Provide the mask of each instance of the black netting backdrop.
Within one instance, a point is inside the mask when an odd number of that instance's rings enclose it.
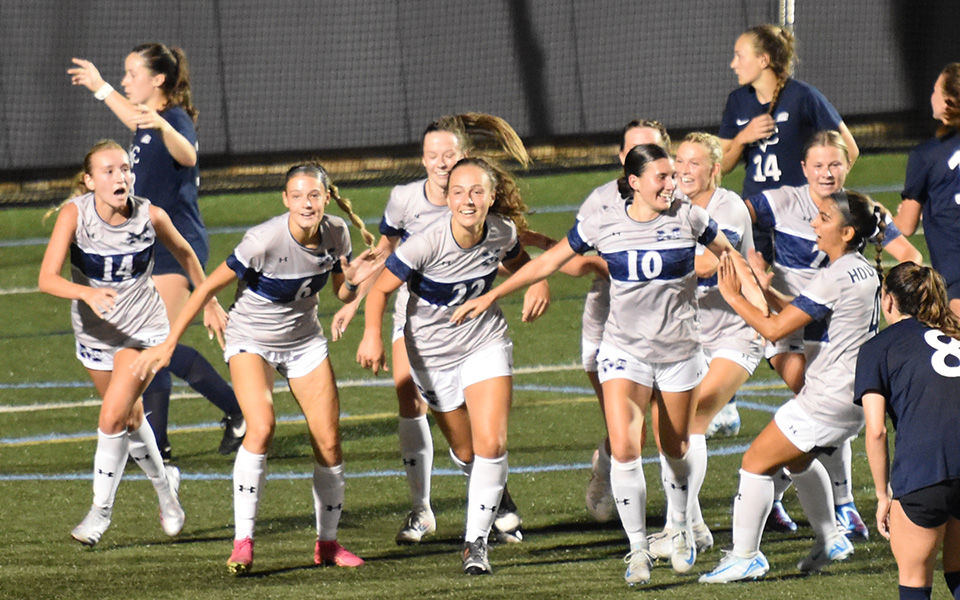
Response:
[[[91,59],[118,90],[125,56],[137,44],[152,40],[184,47],[190,61],[195,102],[199,109],[200,160],[221,164],[281,154],[396,147],[417,143],[424,126],[439,115],[473,109],[504,116],[526,139],[545,141],[612,133],[633,117],[660,118],[670,129],[717,128],[727,94],[737,85],[729,66],[734,40],[747,26],[777,20],[776,0],[381,0],[152,0],[2,0],[0,10],[0,179],[12,181],[77,164],[94,140],[111,136],[126,143],[130,134],[87,90],[71,86],[66,71],[73,55]],[[936,74],[945,63],[960,59],[960,41],[952,1],[848,0],[796,0],[796,26],[801,60],[796,75],[820,88],[850,124],[884,122],[906,135],[926,136],[932,128],[927,100]],[[884,147],[883,133],[866,147]]]

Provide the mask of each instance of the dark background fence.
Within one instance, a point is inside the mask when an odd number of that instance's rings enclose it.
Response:
[[[472,109],[505,117],[529,142],[550,143],[565,139],[609,136],[633,117],[658,118],[672,130],[717,129],[727,94],[737,85],[729,66],[734,41],[746,27],[778,19],[774,0],[383,0],[153,0],[1,0],[0,15],[0,181],[14,184],[75,169],[89,145],[104,136],[129,141],[129,131],[85,89],[71,86],[66,72],[72,55],[91,59],[118,90],[124,56],[137,44],[151,40],[184,47],[190,61],[195,102],[199,109],[201,166],[222,166],[299,153],[389,152],[417,143],[424,126],[439,115]],[[960,57],[955,1],[796,0],[796,26],[801,60],[795,75],[819,87],[851,125],[875,124],[863,146],[882,150],[931,133],[928,96],[939,69]]]

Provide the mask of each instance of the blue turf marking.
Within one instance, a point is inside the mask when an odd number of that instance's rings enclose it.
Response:
[[[68,473],[64,474],[0,474],[0,482],[74,481],[92,481],[92,473]],[[530,474],[584,470],[592,468],[590,463],[572,463],[570,464],[558,464],[511,466],[510,471],[515,474]],[[406,477],[405,471],[397,470],[378,470],[356,473],[345,472],[345,478],[351,479],[390,477]],[[193,473],[181,472],[181,480],[202,481],[228,481],[232,479],[232,473]],[[722,456],[742,454],[750,445],[742,444],[713,449],[708,451],[709,456]],[[312,472],[289,472],[287,473],[271,473],[266,477],[271,480],[299,480],[312,479]],[[463,476],[459,469],[434,469],[433,476],[450,477]],[[141,474],[124,476],[124,480],[146,481],[147,477]],[[643,464],[659,464],[659,458],[654,456],[641,459]]]

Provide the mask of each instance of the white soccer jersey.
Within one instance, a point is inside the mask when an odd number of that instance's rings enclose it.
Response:
[[[89,348],[106,349],[125,347],[141,347],[133,340],[154,339],[162,340],[170,330],[164,306],[152,280],[153,257],[156,235],[149,213],[149,200],[132,196],[128,199],[131,209],[130,217],[123,223],[117,226],[108,225],[96,212],[94,196],[92,192],[70,200],[78,207],[77,227],[70,250],[71,274],[75,283],[99,289],[110,288],[117,292],[114,308],[99,318],[84,301],[74,300],[71,305],[72,325],[78,341]]]
[[[797,401],[811,417],[826,423],[839,426],[854,425],[863,421],[863,409],[853,404],[853,391],[856,362],[860,347],[878,331],[880,312],[879,302],[880,284],[876,271],[860,253],[851,251],[827,267],[818,271],[802,292],[792,303],[815,319],[813,326],[820,326],[820,343],[808,352],[804,386],[797,397]],[[807,326],[808,334],[815,327]]]
[[[331,272],[341,272],[340,257],[351,257],[351,243],[347,225],[341,218],[325,214],[319,228],[320,244],[314,250],[298,244],[290,232],[287,214],[283,214],[250,229],[225,262],[239,277],[235,303],[230,310],[225,338],[228,345],[252,341],[265,350],[281,352],[294,350],[305,340],[323,335],[317,314],[317,293],[324,287]]]
[[[709,244],[716,237],[717,225],[703,209],[676,198],[669,209],[651,221],[643,223],[633,220],[627,213],[626,205],[608,206],[575,225],[568,234],[568,240],[575,251],[581,254],[595,248],[608,265],[611,278],[611,306],[602,340],[646,362],[676,362],[693,356],[700,348],[694,260],[697,243]]]
[[[727,303],[722,297],[717,286],[718,280],[716,274],[709,278],[698,278],[697,294],[700,312],[701,330],[701,341],[705,347],[712,350],[728,347],[724,342],[734,338],[748,340],[758,339],[756,333]],[[708,213],[716,222],[734,248],[745,258],[749,250],[753,249],[752,224],[749,212],[739,195],[723,188],[717,188],[711,197],[706,207]],[[707,250],[699,245],[698,252]]]
[[[620,194],[618,187],[618,180],[613,180],[596,188],[591,192],[580,206],[576,219],[582,221],[591,216],[600,212],[606,208],[625,205],[626,201]]]
[[[411,365],[417,369],[447,368],[458,364],[475,351],[508,338],[506,320],[496,304],[476,318],[457,326],[448,321],[457,306],[490,290],[501,262],[516,257],[522,251],[514,224],[508,219],[492,213],[487,216],[485,237],[472,248],[461,248],[453,237],[450,218],[439,220],[420,233],[412,236],[387,260],[386,267],[409,286],[410,298],[406,311],[405,340]]]
[[[582,320],[582,339],[598,345],[602,339],[604,324],[609,315],[610,303],[610,281],[603,277],[596,277],[585,299]],[[577,216],[577,221],[581,221],[593,214],[600,212],[604,207],[623,206],[626,201],[621,197],[616,179],[596,188],[589,194],[580,207]]]
[[[774,279],[771,284],[778,290],[792,296],[798,294],[811,279],[817,270],[828,263],[827,255],[816,247],[816,237],[812,225],[813,219],[817,217],[819,210],[811,198],[808,185],[798,186],[788,186],[766,191],[750,199],[755,211],[758,228],[774,231],[775,251],[773,266]]]

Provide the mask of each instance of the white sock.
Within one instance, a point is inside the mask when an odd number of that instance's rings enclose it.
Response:
[[[799,499],[810,524],[814,530],[819,541],[823,542],[837,535],[838,531],[836,521],[830,479],[825,468],[815,459],[808,469],[799,473],[793,472],[792,476],[795,483]]]
[[[611,487],[621,522],[628,537],[631,549],[647,548],[645,521],[646,485],[641,463],[639,458],[629,462],[623,463],[611,458]]]
[[[774,501],[782,501],[785,492],[789,489],[792,484],[792,480],[789,473],[784,469],[782,469],[773,476],[774,486]]]
[[[479,537],[487,541],[507,479],[508,471],[507,453],[493,460],[475,455],[468,488],[468,501],[465,534],[465,540],[474,541]]]
[[[662,458],[661,463],[663,470],[663,483],[665,494],[668,499],[667,527],[675,531],[681,531],[688,528],[687,515],[690,466],[686,456],[679,458],[674,458],[661,453]]]
[[[106,434],[98,429],[98,442],[94,457],[93,474],[93,504],[101,508],[112,508],[117,488],[127,460],[129,440],[126,430],[116,434]]]
[[[255,521],[259,502],[266,477],[266,455],[250,453],[242,445],[237,452],[233,473],[234,497],[235,539],[239,540],[249,537],[253,537]]]
[[[400,449],[410,491],[411,502],[414,507],[430,508],[431,477],[434,451],[433,442],[427,417],[424,415],[414,418],[399,417],[398,429]]]
[[[853,502],[852,483],[852,456],[851,439],[846,439],[831,455],[822,454],[817,457],[826,470],[832,486],[834,501],[837,506]]]
[[[760,542],[764,525],[772,507],[774,495],[774,479],[769,476],[753,474],[741,469],[738,493],[735,499],[733,522],[733,536],[734,552],[739,556],[747,556],[759,551]]]
[[[148,477],[160,497],[170,493],[167,476],[154,433],[148,421],[145,418],[137,429],[129,432],[129,454]]]
[[[465,476],[470,477],[472,468],[474,463],[472,462],[468,463],[464,462],[458,458],[451,448],[449,451],[449,455],[452,461],[459,469]]]
[[[688,510],[687,514],[688,522],[692,525],[704,523],[698,496],[703,484],[707,470],[708,460],[706,439],[704,434],[690,434],[689,439],[689,447],[686,458],[690,469],[688,489]]]
[[[316,526],[318,539],[322,541],[333,541],[337,539],[337,530],[342,512],[345,485],[344,476],[344,469],[342,464],[331,467],[324,467],[314,461],[313,483],[312,487],[316,518]]]

